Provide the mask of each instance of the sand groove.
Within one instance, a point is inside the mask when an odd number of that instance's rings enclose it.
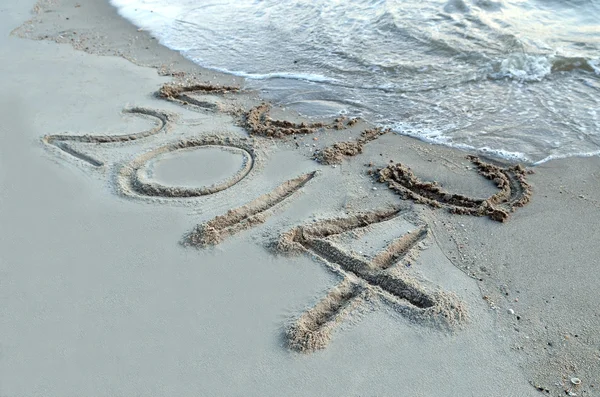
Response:
[[[500,191],[486,199],[474,198],[458,194],[451,194],[443,189],[435,182],[425,182],[418,179],[410,169],[400,163],[392,164],[378,171],[378,181],[386,184],[403,198],[412,200],[418,203],[425,204],[438,208],[445,207],[452,213],[479,216],[487,216],[496,221],[504,222],[509,218],[509,214],[519,207],[526,205],[529,201],[532,193],[531,188],[525,177],[527,171],[521,166],[503,167],[486,162],[475,156],[467,156],[470,161],[477,167],[479,174],[493,182]]]
[[[135,194],[146,196],[172,198],[182,198],[197,197],[215,193],[226,189],[234,185],[247,176],[254,166],[255,158],[255,152],[250,140],[243,138],[236,138],[217,136],[204,136],[206,137],[185,139],[155,149],[139,156],[127,165],[120,168],[117,180],[122,191],[130,195]],[[244,156],[243,166],[232,176],[224,181],[212,185],[192,188],[167,186],[147,179],[142,170],[146,163],[159,155],[170,152],[204,146],[213,146],[238,152]]]
[[[286,334],[290,348],[299,351],[313,351],[325,348],[330,341],[334,328],[354,309],[363,302],[363,295],[368,291],[353,283],[349,279],[345,279],[339,284],[330,290],[328,294],[319,302],[315,306],[303,313],[301,317],[286,330]]]
[[[270,215],[269,211],[278,204],[289,198],[303,187],[316,176],[316,172],[312,172],[287,181],[276,188],[272,191],[257,198],[249,203],[235,209],[229,210],[226,214],[218,216],[207,222],[196,226],[184,239],[183,244],[191,246],[202,247],[217,245],[225,238],[253,226],[264,222]]]
[[[362,153],[364,146],[368,143],[377,139],[381,136],[384,135],[390,131],[390,129],[372,128],[373,129],[368,129],[362,132],[360,137],[356,141],[338,142],[324,149],[315,155],[316,160],[327,165],[340,164],[345,157],[351,157]]]
[[[338,234],[392,219],[400,215],[400,209],[389,209],[357,214],[342,218],[330,219],[297,227],[283,234],[278,242],[277,249],[287,253],[310,252],[325,262],[329,268],[343,276],[345,280],[314,307],[302,315],[286,332],[289,346],[296,350],[308,352],[325,347],[330,339],[332,330],[349,312],[349,302],[357,303],[359,294],[372,295],[393,306],[411,319],[451,327],[463,321],[466,316],[462,304],[454,295],[440,291],[430,292],[402,268],[394,265],[400,261],[427,236],[427,228],[423,227],[406,234],[393,242],[369,261],[343,249],[328,238]]]
[[[133,134],[115,135],[48,135],[43,137],[42,140],[45,144],[52,145],[67,153],[96,167],[100,167],[104,165],[102,161],[79,151],[70,146],[67,142],[74,142],[95,144],[116,143],[121,143],[144,138],[163,132],[167,132],[171,120],[175,117],[167,112],[151,109],[139,107],[132,108],[123,110],[124,113],[154,117],[160,121],[158,125],[148,130]]]
[[[190,104],[202,108],[213,109],[217,108],[217,105],[213,103],[199,100],[189,95],[194,93],[205,94],[217,94],[222,95],[228,93],[236,93],[240,91],[239,87],[225,86],[217,86],[209,84],[200,84],[187,86],[178,84],[168,83],[162,86],[156,94],[160,98],[175,102],[182,105],[188,105]]]
[[[284,120],[273,120],[268,114],[271,108],[270,104],[264,103],[247,111],[245,118],[245,125],[251,134],[279,138],[291,135],[300,134],[310,134],[315,132],[320,128],[326,127],[325,123],[294,123]]]
[[[428,228],[425,225],[412,231],[402,236],[391,243],[388,249],[383,251],[373,258],[371,263],[375,268],[382,269],[386,269],[392,266],[407,255],[409,251],[426,238],[428,234]]]

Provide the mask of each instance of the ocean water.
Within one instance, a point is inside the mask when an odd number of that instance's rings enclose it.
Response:
[[[110,0],[121,15],[154,35],[166,46],[179,51],[199,65],[245,77],[249,88],[262,90],[264,97],[312,117],[345,113],[359,116],[400,133],[434,143],[452,146],[534,164],[561,157],[600,155],[600,0],[170,0]]]

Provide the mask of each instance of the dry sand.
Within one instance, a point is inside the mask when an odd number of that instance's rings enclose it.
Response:
[[[36,5],[32,0],[0,5],[0,61],[3,66],[0,139],[0,396],[256,395],[471,396],[600,395],[600,327],[598,254],[600,237],[600,158],[568,159],[541,165],[531,175],[511,165],[490,165],[466,158],[466,154],[391,134],[369,134],[370,125],[352,120],[307,120],[276,107],[264,106],[256,93],[243,91],[243,80],[197,68],[123,20],[104,1],[45,1]],[[458,200],[476,214],[490,215],[481,205],[506,212],[505,222],[444,211]],[[209,163],[184,160],[191,150],[227,152]],[[328,150],[336,151],[333,167],[318,162]],[[197,248],[177,243],[196,234]],[[207,226],[219,232],[204,242]]]

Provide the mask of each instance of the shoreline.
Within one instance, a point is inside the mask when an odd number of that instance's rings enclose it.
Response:
[[[561,140],[559,139],[553,143],[554,150],[545,146],[551,137],[551,133],[555,128],[548,126],[538,128],[546,130],[547,135],[539,137],[532,136],[530,137],[526,131],[533,125],[537,124],[535,120],[530,120],[530,123],[523,123],[522,127],[523,141],[524,146],[508,143],[514,139],[519,140],[519,137],[508,134],[505,138],[504,144],[493,140],[484,140],[480,142],[476,136],[470,135],[474,141],[461,139],[458,133],[461,130],[476,131],[466,126],[462,126],[465,128],[458,128],[454,131],[450,130],[446,131],[440,124],[436,134],[421,133],[418,128],[411,126],[411,112],[405,109],[404,111],[406,122],[390,117],[383,113],[378,113],[380,121],[377,126],[383,128],[391,128],[397,133],[405,136],[409,136],[423,141],[423,142],[445,146],[467,152],[471,154],[494,158],[501,161],[526,164],[530,166],[535,166],[556,158],[581,157],[595,156],[599,154],[598,146],[580,146],[576,145],[569,147],[567,141],[564,142],[564,149],[559,149]],[[246,86],[251,86],[257,89],[263,89],[261,95],[275,103],[285,103],[289,106],[305,116],[312,117],[317,117],[326,113],[330,115],[338,114],[333,110],[337,107],[334,99],[331,103],[326,97],[317,96],[316,99],[319,100],[321,108],[312,107],[304,102],[301,90],[305,89],[311,91],[311,85],[315,87],[322,84],[312,84],[321,82],[328,90],[334,87],[330,84],[343,83],[336,79],[318,75],[312,76],[308,73],[303,73],[302,69],[298,70],[298,74],[294,77],[294,73],[286,73],[286,69],[274,69],[272,74],[261,74],[261,71],[254,70],[255,73],[248,73],[244,72],[245,68],[238,65],[238,69],[234,68],[229,71],[222,68],[206,66],[212,71],[229,75],[241,77],[248,77],[246,80]],[[477,129],[481,130],[481,136],[494,133],[509,128],[506,124],[510,125],[512,120],[498,120],[494,123],[480,119],[475,118],[472,123],[478,123],[479,127]],[[504,80],[511,83],[509,86],[520,86],[524,82],[508,71],[504,77],[488,75],[487,80],[484,77],[482,80],[476,79],[478,84],[490,82],[491,86],[486,86],[486,90],[494,90],[494,86]],[[128,17],[128,19],[141,26],[146,26],[144,22],[146,19],[137,14],[137,8],[135,11],[130,7],[125,6],[119,8],[119,12]],[[592,75],[577,75],[572,77],[576,80],[571,82],[574,84],[578,81],[585,81],[584,86],[591,87],[594,83],[587,80],[588,77],[593,79],[598,73],[594,74],[593,66],[589,66],[584,70]],[[428,101],[431,106],[425,113],[434,114],[436,108],[439,108],[441,102],[452,102],[452,97]],[[178,40],[176,40],[170,35],[165,36],[159,33],[159,32],[165,29],[159,29],[155,32],[174,48],[178,45]],[[412,97],[410,101],[418,101],[419,98],[427,103],[426,98],[422,98],[409,91],[397,91],[395,96],[401,96],[408,95]],[[567,70],[560,66],[555,69],[554,67],[548,69],[548,78],[552,81],[550,74],[555,78]],[[202,67],[215,63],[207,55],[206,60],[195,58],[198,64]],[[291,97],[296,98],[290,103],[286,98],[286,93],[276,94],[277,91],[286,92],[288,84],[294,87],[289,89],[291,91]],[[518,108],[507,108],[505,107],[498,111],[501,113],[507,111],[508,114],[520,113]],[[183,50],[184,57],[194,60],[194,54],[195,50]],[[504,60],[509,64],[515,61],[515,57],[519,58],[518,54],[511,53],[509,57]],[[543,76],[539,76],[530,80],[526,79],[523,81],[532,82],[536,81],[543,86]],[[340,106],[348,106],[351,100],[340,100]],[[537,57],[535,55],[524,54],[526,59],[531,61]],[[361,114],[364,109],[359,104],[353,109]],[[526,85],[527,90],[534,90],[538,84]],[[409,104],[405,103],[396,107],[396,112],[405,107]],[[257,82],[261,80],[271,80],[273,77],[273,82],[264,84]],[[297,81],[294,83],[286,83],[288,77],[293,77],[291,81]],[[338,97],[343,98],[349,93],[339,93]],[[524,99],[517,95],[514,99],[519,102]],[[472,104],[466,106],[467,109],[471,107],[477,108],[477,104]],[[587,103],[589,108],[594,108],[595,103]],[[593,91],[587,92],[591,97],[595,96]],[[487,101],[495,102],[494,98],[487,98]],[[366,119],[375,120],[373,114]],[[598,129],[591,126],[586,129],[588,130]],[[369,106],[369,100],[365,100],[365,105]],[[460,113],[461,109],[454,109],[454,111]],[[388,109],[388,113],[395,111],[392,109]],[[441,114],[434,118],[443,118]],[[559,57],[562,61],[558,62],[562,65],[563,59]],[[375,91],[380,88],[372,87]],[[525,139],[525,135],[532,140]],[[502,95],[501,88],[498,94]],[[389,120],[389,123],[380,120],[383,120]],[[580,60],[574,61],[576,65]],[[363,97],[358,93],[358,98]],[[321,94],[327,96],[327,92]],[[532,109],[537,113],[535,107]],[[306,85],[310,80],[311,84]],[[496,81],[496,83],[491,83],[491,81]],[[362,84],[357,84],[358,88]],[[321,91],[317,87],[316,91]],[[578,106],[573,106],[573,110]],[[349,110],[344,107],[344,111]],[[158,15],[162,14],[159,10]],[[243,70],[237,72],[234,70]],[[447,121],[451,123],[452,119]],[[156,17],[160,20],[160,16]],[[181,21],[173,21],[176,23]],[[465,89],[469,89],[468,85]],[[273,87],[272,94],[270,92]],[[580,102],[583,104],[587,102]],[[526,71],[520,71],[526,73]]]
[[[363,122],[326,120],[312,130],[300,116],[279,107],[259,112],[262,101],[256,92],[192,92],[188,95],[206,106],[161,99],[154,95],[164,83],[244,86],[242,79],[200,68],[131,25],[106,1],[43,1],[33,19],[13,31],[24,37],[48,36],[43,40],[23,40],[3,30],[4,59],[19,59],[3,77],[9,94],[2,97],[4,124],[0,169],[3,234],[1,270],[8,281],[4,294],[6,323],[1,333],[0,395],[131,395],[144,388],[151,394],[235,394],[241,391],[254,395],[348,394],[487,395],[597,395],[600,384],[598,373],[600,314],[595,298],[599,283],[594,261],[598,255],[599,157],[551,160],[524,177],[534,190],[530,202],[513,212],[504,224],[484,217],[451,214],[444,206],[410,197],[403,199],[370,174],[395,162],[408,167],[421,181],[437,181],[445,191],[476,201],[497,194],[497,186],[480,175],[462,151],[428,144],[399,134],[362,134],[372,127]],[[183,140],[193,145],[240,145],[254,162],[219,188],[190,199],[180,191],[169,198],[161,196],[164,186],[156,187],[157,197],[136,197],[114,182],[120,172],[137,175],[147,157]],[[469,320],[450,332],[425,321],[429,298],[410,299],[388,286],[387,276],[418,291],[452,293],[467,309]],[[325,349],[309,355],[291,354],[281,337],[290,328],[297,337],[300,316],[310,329],[326,324]],[[290,240],[310,254],[289,257],[271,250],[274,241],[309,224],[330,226],[343,217],[346,229],[324,236],[316,227],[306,240]],[[133,133],[125,142],[74,142],[69,150],[42,150],[41,137],[57,135],[113,136]],[[211,249],[194,249],[177,243],[186,233],[206,230],[216,224],[229,238]],[[409,251],[367,252],[370,248],[414,232],[424,224],[430,229],[426,237]],[[404,214],[385,223],[352,221],[356,215],[391,206],[400,205]],[[139,108],[174,114],[168,130],[150,119],[129,117],[120,110]],[[395,254],[403,266],[384,276],[370,267]],[[313,159],[330,147],[344,154],[332,165],[323,165]],[[7,6],[0,19],[15,24],[23,14],[22,6]],[[303,175],[313,175],[290,191],[281,187]],[[329,311],[320,309],[323,296],[334,298]],[[255,110],[257,124],[244,124],[244,118]],[[360,286],[360,292],[341,282],[343,277]],[[216,137],[210,141],[197,139],[198,135]],[[307,376],[316,380],[304,390]],[[123,164],[139,161],[131,170]],[[377,385],[362,379],[377,377]]]

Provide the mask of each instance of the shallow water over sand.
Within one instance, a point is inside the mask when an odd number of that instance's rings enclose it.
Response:
[[[369,121],[392,127],[395,131],[428,141],[535,163],[553,157],[598,153],[600,147],[600,65],[600,0],[554,1],[429,0],[422,2],[399,0],[316,1],[186,0],[112,0],[122,15],[156,35],[162,43],[204,66],[247,77],[249,87],[262,89],[266,98],[296,109],[307,115],[325,115],[347,112],[361,115]]]

